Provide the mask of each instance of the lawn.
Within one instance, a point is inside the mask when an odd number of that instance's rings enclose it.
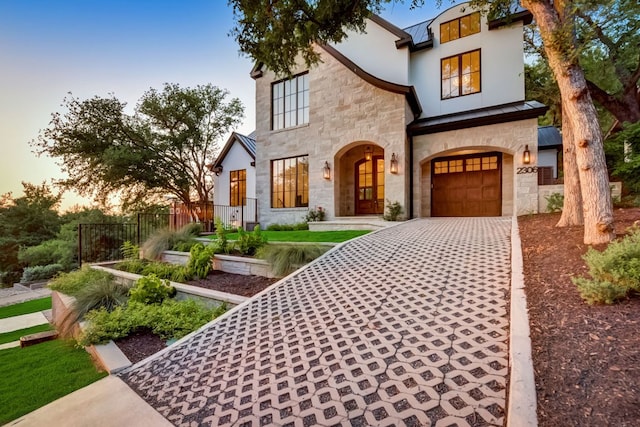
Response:
[[[84,349],[75,347],[75,341],[54,340],[28,347],[7,349],[0,351],[0,406],[0,424],[4,424],[47,404],[78,389],[90,384],[107,375],[105,372],[99,372],[93,364],[90,356]]]
[[[10,342],[17,341],[23,336],[33,334],[39,332],[51,330],[54,328],[48,323],[39,325],[28,328],[18,330],[4,333],[0,334],[0,344],[8,343]]]
[[[49,309],[51,309],[51,297],[43,298],[29,301],[4,307],[0,307],[0,319],[26,314],[33,313]]]
[[[268,242],[321,242],[340,243],[371,232],[369,230],[352,230],[330,231],[311,231],[307,230],[285,231],[273,231],[265,230],[260,233],[266,237]],[[230,240],[235,240],[239,237],[237,233],[229,233],[226,237]],[[213,234],[212,239],[217,238]]]

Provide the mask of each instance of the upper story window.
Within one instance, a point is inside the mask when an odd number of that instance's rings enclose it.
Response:
[[[441,60],[441,74],[442,88],[441,99],[447,99],[477,93],[481,91],[480,54],[480,49],[446,58]]]
[[[304,73],[287,80],[283,80],[272,84],[272,129],[276,130],[299,125],[304,124],[309,122],[309,80],[308,73]]]
[[[444,23],[440,24],[440,43],[444,43],[464,37],[481,32],[480,31],[480,12],[476,12]]]
[[[271,208],[284,208],[307,207],[309,203],[309,187],[308,164],[308,155],[274,160],[271,163],[272,176],[271,181],[272,195]]]
[[[246,169],[230,171],[230,206],[241,206],[245,204],[246,196]]]

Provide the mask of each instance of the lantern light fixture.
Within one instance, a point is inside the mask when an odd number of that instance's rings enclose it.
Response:
[[[522,160],[523,164],[530,164],[531,161],[531,157],[529,149],[527,144],[525,147]]]
[[[323,178],[326,180],[330,180],[331,176],[331,170],[329,165],[327,161],[325,161],[325,164],[323,168]]]
[[[398,168],[399,164],[398,159],[395,153],[392,153],[392,154],[390,162],[390,172],[393,174],[397,174],[398,172]]]
[[[373,151],[371,147],[369,146],[367,146],[364,151],[366,161],[370,161],[372,159]]]

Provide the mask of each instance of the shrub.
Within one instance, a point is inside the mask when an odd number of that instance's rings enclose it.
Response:
[[[572,278],[573,282],[577,285],[582,298],[590,304],[599,303],[611,304],[616,300],[623,298],[632,290],[640,291],[640,228],[634,228],[630,233],[622,239],[610,243],[605,250],[601,252],[591,248],[587,252],[583,257],[587,264],[591,278]]]
[[[273,273],[277,276],[282,277],[287,275],[317,258],[327,251],[326,248],[315,245],[267,245],[261,255],[261,257],[267,260],[271,265]]]
[[[174,244],[171,250],[182,252],[190,252],[191,248],[196,245],[198,241],[194,239],[190,239],[192,240],[181,242],[177,242],[179,243]]]
[[[294,224],[272,224],[267,227],[267,231],[289,231],[306,230],[310,229],[307,222],[301,222]]]
[[[154,274],[150,274],[137,280],[134,286],[129,290],[130,302],[139,302],[145,304],[159,304],[167,298],[172,297],[176,295],[176,289],[168,284],[168,280],[163,280],[159,278]]]
[[[40,266],[26,267],[23,271],[22,277],[20,282],[24,283],[29,282],[40,280],[49,279],[53,277],[60,272],[64,271],[64,267],[60,264],[50,264],[48,265]]]
[[[256,251],[260,248],[266,244],[266,238],[261,233],[260,227],[256,226],[252,232],[245,232],[242,227],[238,227],[238,237],[236,243],[236,247],[239,252],[244,255],[255,255]]]
[[[49,285],[50,289],[72,296],[76,296],[78,292],[91,283],[107,279],[113,280],[113,276],[107,272],[93,269],[88,266],[84,266],[80,269],[67,273],[60,273]]]
[[[199,278],[205,278],[209,273],[212,268],[212,257],[218,248],[213,245],[204,246],[201,242],[191,248],[189,261],[187,265],[187,268],[189,272]]]
[[[125,306],[120,306],[111,312],[103,309],[92,311],[85,316],[89,321],[88,326],[79,341],[81,345],[86,345],[104,343],[112,339],[122,338],[139,329],[148,328],[164,339],[178,339],[197,329],[225,312],[227,307],[223,305],[213,309],[208,309],[192,300],[179,301],[167,300],[159,305],[147,305],[137,302],[131,302]]]
[[[52,264],[58,264],[63,266],[63,270],[70,270],[76,266],[76,243],[71,242],[59,239],[48,240],[36,246],[24,247],[19,249],[18,258],[20,262],[29,266],[42,266]]]
[[[124,260],[138,260],[140,257],[140,247],[134,244],[129,241],[125,241],[121,248],[121,252]]]
[[[557,192],[554,192],[548,196],[544,196],[547,202],[547,209],[546,207],[547,212],[560,212],[563,210],[564,200],[564,195]]]
[[[220,217],[215,217],[215,229],[217,241],[217,244],[219,252],[229,253],[230,248],[229,248],[227,236],[227,232],[222,221]]]
[[[168,229],[160,229],[153,233],[142,245],[142,250],[145,258],[150,259],[160,259],[164,251],[172,249],[173,247],[181,244],[190,242],[201,232],[202,228],[200,224],[194,223],[190,223],[175,231]]]
[[[326,215],[326,211],[321,207],[316,207],[318,208],[310,209],[305,217],[305,221],[309,222],[322,221],[324,220]]]
[[[403,213],[402,207],[398,201],[391,203],[387,198],[386,203],[387,203],[386,208],[386,212],[384,216],[383,214],[383,219],[387,221],[397,221],[398,217]]]
[[[74,324],[84,319],[85,316],[90,310],[103,309],[107,311],[112,311],[118,306],[126,303],[129,289],[125,286],[115,282],[112,277],[101,277],[103,278],[89,282],[75,294],[75,300],[69,313],[64,317],[58,326],[62,336],[70,336]]]

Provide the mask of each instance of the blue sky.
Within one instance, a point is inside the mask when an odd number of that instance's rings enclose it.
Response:
[[[161,88],[164,82],[179,83],[182,87],[210,83],[229,90],[232,97],[238,97],[245,106],[245,121],[237,130],[243,134],[253,130],[255,118],[254,84],[249,74],[253,61],[239,54],[235,41],[227,35],[233,25],[233,13],[225,0],[0,0],[0,195],[10,191],[17,197],[21,194],[21,181],[39,183],[63,176],[54,159],[34,156],[28,142],[38,137],[39,130],[46,128],[54,111],[62,111],[60,104],[69,92],[81,99],[112,94],[132,106],[149,87]],[[381,16],[402,28],[435,16],[439,13],[431,4],[411,12],[408,4],[390,4]],[[78,203],[89,204],[73,194],[66,194],[62,208]],[[443,0],[445,8],[449,7],[449,0]]]

